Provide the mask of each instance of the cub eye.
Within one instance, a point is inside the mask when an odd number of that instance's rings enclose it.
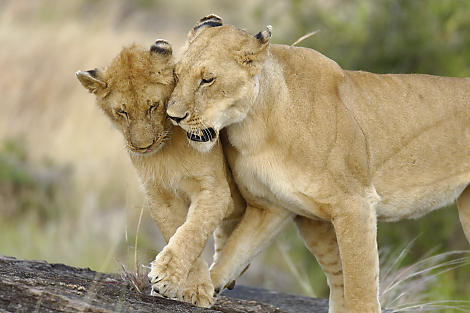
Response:
[[[128,113],[121,109],[120,109],[116,111],[117,114],[121,116],[126,118],[127,120],[128,116]]]
[[[204,85],[211,84],[214,80],[214,78],[212,77],[210,78],[206,78],[208,79],[203,78],[200,83],[200,85]]]

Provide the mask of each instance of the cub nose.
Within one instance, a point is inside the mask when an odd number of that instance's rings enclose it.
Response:
[[[187,118],[189,114],[187,111],[186,114],[182,117],[172,116],[168,114],[169,118],[176,122],[177,123],[178,123],[183,120]]]

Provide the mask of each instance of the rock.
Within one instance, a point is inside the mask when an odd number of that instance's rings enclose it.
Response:
[[[328,303],[326,299],[316,299],[277,292],[252,287],[238,286],[232,291],[225,291],[211,309],[198,308],[189,304],[158,297],[150,296],[147,292],[141,293],[135,290],[131,283],[122,279],[119,275],[99,273],[88,269],[76,268],[61,264],[50,264],[44,261],[32,261],[0,256],[0,311],[5,313],[14,312],[139,312],[184,313],[188,312],[225,313],[295,313],[328,313]]]

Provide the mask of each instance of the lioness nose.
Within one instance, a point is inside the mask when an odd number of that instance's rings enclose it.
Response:
[[[182,117],[180,117],[172,116],[168,114],[169,118],[170,118],[176,122],[177,123],[178,123],[183,120],[187,118],[189,114],[187,111],[186,114]]]

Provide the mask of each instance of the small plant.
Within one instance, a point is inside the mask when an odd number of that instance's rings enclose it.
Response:
[[[122,271],[121,274],[121,278],[125,281],[129,283],[137,292],[142,293],[150,294],[150,289],[151,287],[148,281],[147,275],[149,271],[147,266],[142,265],[141,263],[139,267],[138,254],[138,241],[142,218],[144,209],[142,208],[140,213],[136,231],[134,246],[134,271],[130,271],[126,268],[124,264],[121,264]]]
[[[426,256],[411,265],[406,266],[402,266],[402,263],[414,242],[414,240],[400,251],[396,253],[392,253],[387,249],[381,251],[381,265],[380,298],[383,307],[390,309],[394,312],[470,312],[470,301],[454,301],[448,300],[428,301],[428,291],[431,284],[436,283],[437,276],[456,269],[463,266],[470,265],[470,251],[453,251],[432,255],[433,251]]]

